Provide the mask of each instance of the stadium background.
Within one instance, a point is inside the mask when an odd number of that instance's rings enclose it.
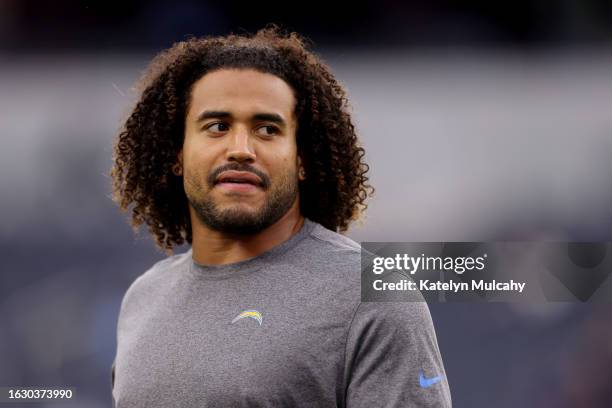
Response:
[[[115,351],[115,326],[121,298],[131,282],[162,256],[144,233],[137,240],[110,199],[108,174],[113,138],[136,95],[130,89],[153,54],[188,35],[222,34],[254,30],[272,21],[307,35],[347,88],[371,170],[371,180],[377,191],[363,224],[349,231],[354,240],[409,241],[557,240],[612,241],[612,4],[608,1],[477,1],[355,2],[343,6],[329,2],[279,3],[195,1],[158,2],[70,1],[41,2],[4,0],[0,2],[0,186],[2,193],[0,220],[0,248],[2,255],[0,282],[0,386],[65,385],[76,387],[79,407],[104,407],[110,405],[110,367]],[[456,407],[612,407],[612,309],[610,305],[568,304],[446,304],[430,306]]]

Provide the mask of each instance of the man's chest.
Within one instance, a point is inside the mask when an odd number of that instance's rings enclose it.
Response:
[[[230,406],[313,405],[334,405],[344,364],[344,345],[347,327],[347,317],[322,307],[320,303],[235,300],[187,307],[171,307],[148,315],[120,333],[116,364],[115,396],[118,407],[124,406],[162,406],[176,400],[182,401],[181,406],[204,406],[225,405]]]

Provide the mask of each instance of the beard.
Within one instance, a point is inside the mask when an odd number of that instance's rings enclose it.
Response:
[[[227,164],[216,169],[207,177],[208,193],[204,192],[201,185],[196,182],[197,178],[185,174],[185,192],[189,203],[194,210],[200,222],[212,229],[223,233],[235,235],[251,235],[266,229],[280,219],[292,206],[299,194],[298,184],[295,170],[287,173],[277,182],[273,185],[267,175],[256,169],[247,165]],[[255,210],[243,208],[237,194],[235,204],[231,204],[225,209],[219,207],[210,193],[216,182],[218,175],[222,172],[227,170],[248,171],[257,175],[262,181],[262,187],[265,193],[265,203]]]

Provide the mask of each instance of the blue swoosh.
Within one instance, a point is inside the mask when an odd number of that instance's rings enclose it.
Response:
[[[442,376],[437,376],[429,378],[426,378],[423,373],[424,372],[420,372],[419,377],[419,383],[422,388],[428,388],[442,380]]]

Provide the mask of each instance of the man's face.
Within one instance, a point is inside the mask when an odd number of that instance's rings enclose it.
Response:
[[[178,159],[182,161],[185,192],[192,210],[202,223],[217,231],[236,234],[253,234],[266,228],[281,218],[298,199],[298,161],[296,141],[296,120],[294,116],[295,98],[289,85],[278,77],[248,69],[222,69],[205,75],[193,85],[186,121],[184,145]]]

